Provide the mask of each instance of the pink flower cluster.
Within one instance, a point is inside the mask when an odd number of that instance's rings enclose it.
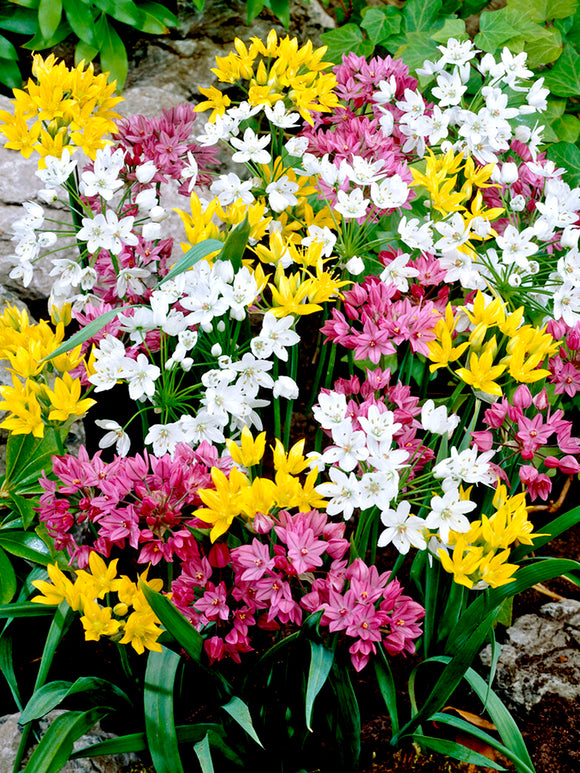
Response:
[[[117,457],[110,463],[103,462],[99,451],[91,458],[82,446],[77,457],[69,455],[53,458],[53,470],[56,481],[43,476],[39,481],[44,491],[39,500],[39,516],[53,539],[57,550],[66,550],[72,562],[82,569],[87,566],[90,552],[94,550],[107,558],[115,548],[124,550],[127,545],[137,552],[137,563],[155,565],[162,561],[185,560],[197,553],[196,540],[189,526],[207,528],[206,524],[191,516],[191,510],[203,504],[197,493],[199,488],[212,488],[211,466],[227,471],[232,466],[230,457],[220,458],[215,448],[204,440],[195,451],[185,443],[178,446],[172,459],[169,454],[157,459],[145,452],[133,457]]]
[[[533,397],[526,384],[521,384],[516,390],[511,402],[504,398],[485,411],[484,422],[490,429],[472,432],[473,444],[482,452],[502,447],[511,452],[507,457],[512,463],[518,456],[525,462],[533,462],[533,464],[522,464],[519,468],[519,478],[533,502],[538,497],[546,501],[552,490],[552,481],[548,474],[540,471],[542,466],[547,470],[556,469],[565,474],[577,474],[580,470],[580,439],[572,435],[573,423],[565,419],[562,410],[551,411],[545,388]],[[505,470],[501,470],[502,476],[507,483],[510,477]]]
[[[565,394],[572,399],[580,389],[580,322],[573,327],[568,326],[561,318],[560,320],[550,320],[547,326],[547,332],[551,334],[554,339],[564,339],[564,343],[557,354],[549,360],[547,366],[551,373],[547,380],[556,386],[554,390],[556,394]]]
[[[217,163],[216,150],[212,147],[204,147],[190,141],[196,116],[193,104],[186,103],[162,111],[160,116],[149,118],[143,115],[134,115],[120,121],[117,126],[117,133],[112,136],[117,146],[126,151],[125,161],[127,179],[136,180],[135,168],[151,160],[155,164],[157,171],[151,182],[158,183],[166,182],[170,179],[180,181],[184,170],[188,165],[188,153],[194,158],[199,170],[197,180],[200,184],[209,185],[213,178],[208,172],[208,167]],[[188,196],[188,181],[181,183],[179,192]]]
[[[345,524],[329,522],[326,514],[315,511],[293,514],[283,510],[275,516],[257,516],[255,526],[261,535],[249,543],[229,550],[225,544],[216,544],[206,557],[198,544],[196,555],[183,562],[181,574],[172,584],[172,601],[199,631],[215,632],[205,642],[205,650],[212,662],[229,657],[238,662],[242,653],[252,651],[258,631],[275,631],[284,626],[301,624],[304,613],[324,612],[320,623],[332,632],[342,632],[353,641],[349,650],[354,667],[360,671],[376,651],[376,643],[382,642],[389,653],[414,652],[414,640],[421,632],[417,623],[424,615],[423,607],[402,594],[400,584],[395,580],[389,583],[389,572],[381,574],[358,558],[349,566],[343,557],[351,544],[344,538]]]
[[[331,317],[321,329],[329,341],[354,350],[355,360],[368,360],[377,365],[382,356],[394,353],[400,344],[407,341],[413,353],[429,355],[428,342],[436,338],[434,329],[439,318],[444,311],[449,290],[448,286],[443,287],[434,301],[424,299],[425,289],[417,284],[418,291],[410,290],[409,297],[404,297],[394,284],[386,283],[376,276],[367,276],[362,283],[356,284],[344,294],[344,313],[333,307]],[[414,263],[420,263],[423,270],[438,280],[438,270],[434,264],[431,273],[426,266],[431,263],[427,257],[423,257]]]

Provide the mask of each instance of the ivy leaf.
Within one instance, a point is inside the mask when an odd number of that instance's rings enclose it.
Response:
[[[329,47],[325,56],[325,60],[333,62],[337,64],[341,63],[343,54],[353,53],[359,56],[366,56],[371,55],[374,49],[374,45],[372,41],[363,39],[363,35],[359,27],[353,23],[349,23],[337,29],[326,32],[321,35],[322,42]]]
[[[576,187],[580,185],[580,149],[574,144],[567,142],[557,142],[549,147],[546,152],[549,159],[553,161],[557,167],[563,167],[566,171],[563,176],[567,183],[571,186]]]
[[[402,58],[404,62],[408,65],[412,73],[428,59],[433,61],[439,57],[439,54],[436,42],[426,35],[424,32],[415,31],[405,35],[405,42],[394,53],[395,57]]]
[[[441,20],[441,24],[437,25],[442,27],[442,18],[443,13],[442,8],[443,4],[442,0],[407,0],[403,10],[403,15],[405,19],[407,33],[415,31],[420,32],[425,32],[433,28],[436,24],[437,20]]]
[[[580,56],[571,45],[566,45],[561,55],[552,68],[544,76],[545,80],[544,84],[554,95],[565,97],[580,96]]]
[[[544,31],[537,38],[530,40],[523,39],[524,49],[528,55],[527,62],[527,66],[532,69],[554,62],[560,57],[564,49],[564,43],[561,32],[553,26],[549,28],[540,28]],[[511,41],[510,46],[516,40],[521,40],[518,38]]]
[[[530,0],[508,0],[508,6],[527,16],[536,22],[544,22],[551,20],[565,18],[574,15],[577,9],[578,4],[578,0],[534,0],[531,4]]]
[[[442,28],[430,36],[432,39],[442,44],[446,44],[450,38],[454,38],[461,42],[469,39],[469,35],[466,31],[465,23],[464,19],[457,19],[447,18],[444,23]]]
[[[507,44],[513,38],[517,37],[530,41],[542,35],[543,28],[531,20],[529,15],[524,15],[518,10],[507,7],[496,11],[487,11],[481,14],[480,21],[480,31],[474,40],[475,45],[487,52],[492,53]]]
[[[365,29],[370,39],[373,43],[377,44],[389,37],[400,32],[402,19],[402,15],[399,9],[393,6],[389,6],[386,8],[369,8],[364,15],[360,26]]]

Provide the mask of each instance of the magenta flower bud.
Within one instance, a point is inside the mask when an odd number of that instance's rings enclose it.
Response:
[[[533,399],[533,403],[536,408],[542,411],[547,409],[549,404],[548,400],[547,391],[544,387]]]
[[[558,466],[561,472],[568,475],[573,474],[580,472],[580,465],[576,458],[570,455],[566,455],[559,460],[559,464]]]
[[[551,319],[547,324],[546,329],[549,334],[556,340],[563,338],[566,334],[568,327],[563,320],[557,320]]]
[[[231,559],[229,548],[226,543],[215,543],[210,550],[208,555],[208,559],[212,567],[217,568],[223,568],[229,564]]]
[[[570,330],[566,339],[566,343],[568,347],[571,351],[576,351],[580,350],[580,325],[576,323],[576,326],[571,330]]]
[[[482,452],[491,451],[493,444],[493,436],[492,432],[488,431],[472,431],[471,433],[473,440],[473,442],[479,451]]]
[[[270,532],[274,526],[274,522],[272,518],[265,514],[258,511],[254,517],[253,526],[253,530],[258,534],[266,534]]]
[[[560,461],[557,457],[553,456],[547,456],[544,460],[544,464],[546,468],[551,469],[559,469],[560,465]]]
[[[520,384],[515,391],[513,397],[513,404],[519,408],[523,410],[527,409],[532,403],[532,396],[530,390],[526,384]]]
[[[534,466],[530,465],[525,465],[520,468],[519,473],[520,480],[524,485],[529,486],[534,483],[538,476],[538,471]]]
[[[211,661],[220,660],[224,655],[225,647],[223,639],[217,635],[206,640],[204,644],[204,648]]]

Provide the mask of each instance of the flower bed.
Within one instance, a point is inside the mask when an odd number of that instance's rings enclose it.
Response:
[[[159,118],[117,119],[114,87],[83,64],[71,71],[53,58],[34,57],[34,81],[15,94],[14,113],[0,113],[7,147],[39,156],[40,200],[68,204],[72,220],[57,224],[37,202],[24,202],[25,213],[14,225],[14,278],[30,283],[40,255],[54,252],[49,325],[11,307],[0,317],[0,354],[13,376],[13,386],[0,388],[9,432],[0,545],[3,618],[45,615],[52,619],[34,689],[22,702],[15,677],[6,670],[25,730],[15,769],[19,767],[34,721],[65,700],[79,708],[61,715],[33,753],[25,771],[59,770],[83,730],[106,717],[123,732],[126,703],[144,707],[137,731],[77,755],[147,750],[157,773],[183,771],[189,744],[204,772],[265,761],[276,767],[357,769],[360,753],[361,716],[351,674],[375,680],[390,718],[392,746],[409,743],[465,761],[498,768],[487,756],[452,738],[455,730],[471,734],[527,772],[534,767],[515,723],[487,681],[470,666],[486,640],[495,646],[494,627],[515,594],[561,574],[575,579],[579,564],[570,559],[541,559],[537,551],[578,522],[576,509],[554,518],[579,470],[580,440],[573,434],[574,398],[579,387],[578,194],[542,152],[538,114],[545,108],[547,92],[527,68],[524,55],[481,56],[471,43],[450,39],[420,70],[422,89],[401,60],[348,56],[334,69],[324,62],[324,51],[272,32],[265,41],[254,38],[218,60],[214,72],[224,88],[201,89],[206,101],[163,112]],[[108,643],[121,668],[114,681],[86,672],[74,682],[49,679],[55,649],[79,619],[87,642]],[[494,734],[443,710],[462,682],[470,685],[496,726]],[[183,195],[183,256],[175,261],[159,193],[172,180]],[[64,443],[71,423],[84,415],[101,429],[99,448],[66,454]],[[403,707],[390,664],[412,655],[408,705]],[[57,257],[60,247],[77,247],[78,259]],[[199,130],[195,112],[212,111]]]

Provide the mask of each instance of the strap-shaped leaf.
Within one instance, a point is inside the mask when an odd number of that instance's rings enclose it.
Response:
[[[0,619],[28,617],[47,616],[53,615],[55,610],[54,606],[28,602],[18,603],[0,606]]]
[[[52,359],[75,348],[79,345],[87,341],[94,336],[121,313],[135,307],[127,306],[110,310],[104,313],[89,323],[80,330],[65,341],[42,361],[47,361]]]
[[[413,740],[421,746],[452,758],[493,769],[503,771],[507,769],[489,758],[465,746],[454,741],[438,738],[430,737],[419,734],[413,734]]]
[[[221,707],[237,722],[258,745],[264,748],[254,728],[249,709],[246,703],[235,695],[229,702]]]
[[[184,773],[179,753],[177,736],[174,718],[174,687],[177,670],[180,662],[180,656],[168,648],[162,648],[161,652],[150,651],[148,658],[145,679],[144,700],[145,724],[148,747],[156,773]]]
[[[158,287],[179,275],[190,268],[208,255],[223,249],[224,243],[215,239],[207,239],[193,246],[187,251],[158,283]]]
[[[76,711],[63,714],[56,718],[38,744],[25,768],[23,773],[58,773],[67,762],[73,750],[73,743],[107,715],[108,711],[103,709],[92,709],[84,712]]]
[[[203,773],[214,773],[214,769],[208,735],[206,734],[201,740],[194,745],[194,751],[199,761]]]
[[[49,549],[45,543],[34,533],[22,531],[4,530],[0,532],[0,546],[6,551],[17,556],[45,566],[51,559],[51,554]]]
[[[0,604],[4,605],[9,604],[16,592],[17,588],[17,582],[15,572],[9,558],[4,550],[0,547]]]
[[[307,729],[312,733],[312,712],[315,699],[326,682],[332,667],[334,660],[334,652],[326,648],[317,642],[310,641],[311,655],[305,700],[305,716]]]
[[[43,717],[61,703],[66,698],[77,693],[87,693],[91,702],[101,707],[113,707],[123,704],[133,705],[125,692],[108,680],[95,677],[81,677],[74,682],[67,681],[53,681],[43,686],[32,695],[19,720],[19,724],[24,724]]]
[[[374,659],[374,665],[377,682],[391,721],[391,725],[393,734],[398,732],[399,726],[397,703],[397,694],[394,679],[386,656],[383,647],[379,645],[378,654]]]
[[[190,657],[199,662],[203,649],[203,639],[201,635],[168,598],[150,588],[146,583],[140,582],[140,587],[144,594],[147,601],[165,628],[177,641]]]

